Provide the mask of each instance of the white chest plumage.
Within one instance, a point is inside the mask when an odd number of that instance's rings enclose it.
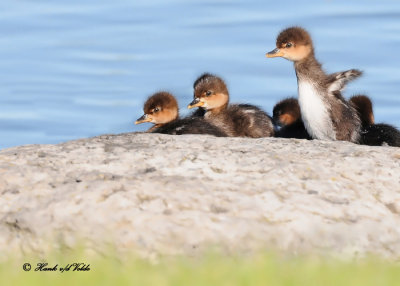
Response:
[[[299,80],[298,85],[298,89],[299,103],[302,117],[305,127],[312,138],[326,140],[336,140],[336,136],[329,113],[327,104],[323,101],[322,96],[318,94],[318,90],[308,81]]]

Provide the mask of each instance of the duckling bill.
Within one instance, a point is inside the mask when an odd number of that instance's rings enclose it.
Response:
[[[147,122],[151,122],[155,125],[146,132],[169,134],[175,135],[190,134],[207,134],[220,137],[227,136],[223,131],[209,122],[202,118],[197,118],[191,117],[179,119],[179,113],[178,104],[174,96],[167,92],[163,91],[154,94],[148,98],[144,105],[144,114],[136,120],[135,124],[139,124]]]
[[[346,77],[351,79],[358,76],[362,73],[357,70],[350,70],[348,75],[345,74],[342,81],[340,81],[340,75],[327,75],[322,69],[322,67],[315,57],[313,44],[310,36],[307,31],[299,27],[292,27],[282,31],[278,36],[276,42],[276,48],[265,55],[268,57],[282,57],[294,62],[298,85],[298,96],[302,119],[309,135],[313,138],[327,140],[340,140],[358,143],[360,137],[361,123],[360,119],[356,111],[351,104],[342,97],[341,91],[347,82]]]
[[[274,130],[271,117],[261,109],[255,106],[247,104],[229,104],[229,94],[228,89],[225,83],[220,77],[207,73],[205,73],[196,80],[194,86],[194,99],[188,106],[189,109],[197,107],[202,107],[205,111],[204,118],[224,131],[228,136],[251,137],[256,138],[273,136]]]

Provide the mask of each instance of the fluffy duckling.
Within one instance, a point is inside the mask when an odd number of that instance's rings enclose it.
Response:
[[[283,100],[282,100],[275,105],[273,109],[273,117],[274,121],[277,125],[281,127],[279,130],[275,131],[275,137],[290,138],[307,139],[311,139],[305,128],[304,124],[301,117],[300,107],[296,98],[288,98]]]
[[[276,49],[266,54],[267,57],[281,57],[293,61],[298,83],[298,94],[302,120],[308,132],[312,138],[328,140],[341,140],[353,142],[358,142],[360,137],[361,123],[359,116],[353,106],[342,97],[341,91],[347,82],[346,76],[341,80],[337,78],[337,74],[327,75],[322,69],[321,65],[315,58],[312,40],[307,31],[299,27],[291,27],[281,32],[277,38],[276,43]],[[357,77],[362,73],[357,70],[351,70],[344,73],[348,73],[347,78]]]
[[[259,108],[255,106],[247,104],[229,104],[229,93],[225,82],[220,78],[211,74],[205,73],[198,78],[194,84],[194,100],[188,106],[188,108],[200,107],[206,110],[204,117],[207,120],[222,129],[228,136],[249,137],[257,138],[262,137],[269,137],[274,135],[274,129],[271,117]]]
[[[379,146],[386,145],[400,147],[400,131],[393,126],[383,123],[375,124],[374,116],[373,111],[373,106],[371,101],[368,96],[362,95],[358,95],[350,98],[350,102],[353,104],[360,116],[362,123],[362,129],[361,133],[360,144],[374,146]]]
[[[144,106],[144,115],[137,119],[135,123],[136,124],[147,122],[155,123],[147,132],[169,134],[175,135],[190,134],[207,134],[222,137],[227,136],[222,130],[202,118],[195,118],[191,117],[179,119],[179,114],[177,101],[173,95],[167,92],[158,92],[148,98]]]

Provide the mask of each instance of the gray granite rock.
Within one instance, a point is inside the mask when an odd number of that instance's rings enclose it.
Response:
[[[0,150],[0,252],[42,252],[51,247],[74,247],[78,241],[97,252],[103,252],[111,246],[121,252],[134,251],[146,256],[161,254],[194,254],[215,244],[229,252],[247,251],[275,248],[293,253],[313,252],[355,256],[371,252],[396,259],[400,257],[400,148],[359,146],[351,143],[268,138],[257,139],[239,138],[219,138],[197,135],[172,136],[168,135],[133,133],[117,135],[106,135],[54,145],[32,145]]]

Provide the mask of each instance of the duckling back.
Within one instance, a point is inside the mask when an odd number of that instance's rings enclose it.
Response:
[[[266,112],[255,106],[247,104],[234,104],[229,106],[218,114],[214,114],[210,112],[206,112],[205,117],[207,120],[220,128],[229,136],[234,137],[253,137],[251,138],[269,137],[274,135],[274,128],[271,117]]]
[[[247,104],[237,104],[237,108],[246,115],[248,124],[248,130],[245,130],[245,136],[257,138],[258,137],[270,137],[274,135],[274,127],[272,118],[264,111],[258,107],[253,105]],[[238,131],[244,130],[242,128],[238,128]]]
[[[348,82],[360,76],[361,72],[357,70],[352,70],[328,75],[323,71],[322,66],[315,57],[313,44],[311,37],[306,30],[299,27],[290,27],[281,32],[278,36],[276,42],[276,49],[268,53],[266,57],[282,57],[287,59],[293,61],[298,82],[298,96],[302,119],[307,130],[311,137],[316,139],[349,141],[354,143],[358,142],[360,136],[361,124],[360,120],[356,111],[342,96],[340,92]]]
[[[382,123],[378,124],[373,124],[365,126],[362,128],[360,140],[360,144],[372,146],[378,146],[387,145],[396,147],[400,147],[400,131],[393,126],[387,124]]]
[[[157,128],[151,131],[154,133],[158,133],[174,135],[193,134],[205,134],[212,135],[218,137],[225,137],[228,135],[224,131],[219,128],[206,120],[200,117],[188,117],[181,119],[175,120]]]

